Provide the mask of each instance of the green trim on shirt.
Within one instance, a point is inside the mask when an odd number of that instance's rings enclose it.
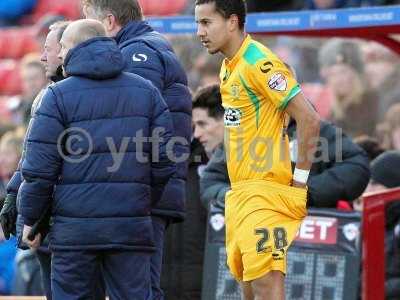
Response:
[[[258,129],[259,124],[260,112],[260,107],[261,103],[257,96],[256,95],[247,84],[241,75],[239,73],[239,76],[240,80],[246,91],[251,101],[255,108],[256,116],[256,126]]]
[[[251,43],[247,48],[244,54],[243,53],[243,58],[245,59],[247,63],[251,65],[255,65],[257,62],[257,61],[266,57],[265,53],[260,50],[254,43]]]
[[[283,110],[286,109],[286,108],[289,103],[297,94],[301,92],[301,89],[298,83],[296,86],[292,88],[292,89],[285,99],[284,99],[279,107],[279,110]]]

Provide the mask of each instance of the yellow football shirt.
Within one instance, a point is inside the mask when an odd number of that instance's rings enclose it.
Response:
[[[232,60],[224,59],[220,73],[221,83],[221,93],[225,114],[224,118],[225,126],[225,143],[229,176],[232,183],[239,182],[245,180],[262,179],[276,182],[287,185],[292,181],[292,174],[287,135],[285,131],[284,121],[285,115],[284,111],[290,100],[301,91],[298,84],[282,61],[269,49],[249,36],[248,34],[241,47]]]

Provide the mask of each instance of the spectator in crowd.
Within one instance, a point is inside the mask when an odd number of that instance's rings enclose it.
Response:
[[[21,152],[22,139],[17,131],[9,131],[1,137],[0,142],[0,209],[5,197],[5,187],[18,163],[19,155]],[[16,254],[15,245],[16,241],[14,237],[7,242],[0,226],[0,295],[7,295],[11,292],[14,273],[14,258]]]
[[[374,159],[371,163],[371,180],[365,192],[371,192],[380,191],[384,190],[388,188],[392,188],[400,186],[400,173],[399,169],[400,165],[400,152],[396,150],[390,150],[386,151]]]
[[[196,138],[191,143],[191,151],[186,189],[186,218],[185,222],[177,224],[170,228],[166,233],[163,266],[162,271],[161,284],[166,300],[201,300],[203,268],[207,222],[207,211],[203,206],[200,199],[199,182],[200,175],[208,160],[207,156],[200,142]]]
[[[396,103],[400,103],[400,91],[398,87],[398,83],[400,79],[400,64],[399,55],[380,44],[376,42],[365,42],[362,44],[363,58],[368,84],[379,93],[379,121],[382,121],[389,107]]]
[[[21,152],[22,148],[22,136],[16,131],[9,131],[2,136],[0,140],[0,198],[4,199],[5,197],[6,190],[5,188],[17,167]]]
[[[200,77],[199,79],[198,68],[199,61],[204,63],[205,50],[198,46],[198,42],[195,37],[181,36],[170,36],[171,43],[174,48],[179,59],[187,73],[189,87],[191,91],[196,91],[199,85]]]
[[[362,2],[361,0],[308,0],[304,1],[304,8],[307,9],[328,9],[339,8],[356,7],[360,6]]]
[[[176,158],[188,157],[190,150],[191,126],[191,95],[187,85],[187,76],[170,43],[143,20],[142,10],[137,0],[82,0],[85,17],[101,21],[105,27],[108,36],[114,37],[124,57],[126,65],[125,71],[139,75],[149,80],[158,88],[165,100],[172,114],[174,126],[174,136],[179,139],[176,149]],[[163,299],[162,292],[160,285],[160,281],[163,253],[164,235],[168,223],[182,222],[184,218],[185,184],[187,176],[188,160],[180,161],[177,165],[178,171],[169,181],[164,191],[160,191],[157,187],[153,187],[153,193],[163,193],[161,200],[153,205],[152,216],[156,246],[156,251],[152,257],[152,275],[153,295],[154,299]]]
[[[166,146],[172,135],[172,122],[170,114],[157,89],[147,81],[137,75],[124,73],[124,60],[114,40],[105,37],[105,30],[100,22],[92,20],[79,20],[70,24],[62,35],[60,57],[63,62],[63,74],[69,78],[49,86],[36,111],[27,139],[26,153],[21,169],[24,180],[19,191],[21,213],[24,221],[23,240],[31,247],[37,248],[41,238],[39,232],[32,241],[27,238],[33,226],[47,206],[52,205],[53,220],[50,235],[50,247],[52,251],[52,295],[54,299],[91,298],[94,276],[100,264],[111,299],[151,299],[150,258],[154,245],[150,214],[151,202],[159,200],[155,194],[151,195],[151,186],[163,187],[176,170],[176,165],[168,158]],[[124,137],[131,136],[136,132],[158,134],[157,144],[148,146],[132,144],[128,145],[121,160],[114,161],[115,143],[121,144]],[[77,128],[77,132],[86,132],[87,143],[71,145],[71,140],[60,139],[67,128]],[[145,159],[138,158],[136,146],[140,147]],[[153,145],[158,151],[158,158],[152,155]],[[74,263],[65,265],[65,261]],[[109,146],[112,140],[114,147]]]
[[[286,11],[295,10],[301,8],[301,5],[302,1],[296,0],[277,0],[263,1],[251,0],[247,0],[246,2],[247,4],[248,12],[257,12],[278,11]]]
[[[3,233],[0,226],[0,295],[10,295],[15,271],[14,260],[16,253],[16,248],[15,246],[16,242],[15,237],[9,240],[5,240]]]
[[[26,250],[18,249],[17,254],[14,261],[15,267],[15,275],[13,279],[12,286],[12,290],[11,294],[18,296],[41,296],[44,294],[41,277],[40,271],[40,267],[35,254],[34,250],[28,249]],[[14,239],[12,238],[10,241]]]
[[[387,149],[400,150],[400,103],[392,105],[386,113],[385,118],[383,122],[377,126],[377,133],[378,139],[380,143],[383,147]]]
[[[224,139],[224,110],[222,103],[219,85],[212,85],[199,89],[193,103],[193,114],[194,136],[203,146],[210,160],[206,169],[202,172],[200,181],[201,199],[204,205],[208,210],[210,203],[218,203],[224,208],[224,200],[226,191],[230,189],[229,177],[228,176],[223,145]],[[205,189],[203,178],[207,177],[209,188]]]
[[[351,141],[352,140],[344,134],[342,130],[327,122],[321,120],[320,129],[320,138],[317,151],[307,184],[308,186],[308,206],[315,207],[337,207],[339,200],[344,200],[350,202],[359,197],[365,189],[369,180],[369,161],[367,156],[363,150]],[[218,141],[216,138],[214,144],[220,145],[218,149],[214,154],[203,173],[200,183],[202,200],[207,208],[210,203],[220,207],[224,207],[224,202],[225,194],[230,188],[229,178],[227,172],[222,145],[223,139],[223,134]],[[290,121],[288,129],[288,133],[290,141],[292,162],[295,163],[297,159],[297,154],[296,125],[294,121]],[[219,91],[216,86],[213,91],[213,95],[208,95],[209,102],[212,103],[214,112],[219,109],[223,114]],[[223,126],[223,117],[219,119],[214,119],[214,122],[220,122]],[[195,110],[192,117],[195,119]],[[210,132],[217,132],[215,129]]]
[[[362,55],[366,77],[370,86],[375,89],[382,88],[386,80],[390,78],[396,71],[399,61],[398,55],[391,50],[387,48],[381,44],[373,41],[366,41],[361,44]]]
[[[319,55],[319,60],[321,75],[333,92],[334,100],[330,120],[347,134],[353,137],[364,134],[373,135],[378,119],[378,103],[379,101],[377,93],[368,86],[365,82],[365,77],[361,53],[359,46],[357,42],[340,39],[332,39],[325,43],[320,50]]]
[[[396,300],[400,298],[400,201],[389,203],[386,208],[385,259],[386,263],[385,286],[385,299],[392,300]],[[400,152],[395,150],[384,152],[371,162],[371,180],[365,192],[380,192],[390,188],[400,187]]]
[[[369,160],[364,150],[357,145],[339,128],[325,121],[321,121],[320,130],[320,137],[318,145],[318,149],[312,166],[309,179],[307,183],[308,187],[308,206],[312,207],[329,208],[336,208],[341,199],[350,203],[361,195],[368,184],[370,176],[369,164]],[[291,121],[288,128],[288,132],[291,146],[291,153],[292,163],[295,163],[297,159],[297,149],[296,128],[295,122]]]
[[[221,103],[221,96],[218,84],[213,84],[199,89],[193,102],[193,120],[194,132],[193,134],[194,138],[198,139],[204,148],[208,156],[211,157],[213,153],[221,144],[224,138],[224,109]]]
[[[10,101],[9,108],[12,112],[12,117],[14,125],[27,125],[30,117],[30,112],[32,104],[35,98],[39,93],[48,83],[48,81],[45,75],[46,71],[43,65],[40,60],[39,56],[35,54],[27,54],[22,60],[21,64],[20,69],[22,84],[22,95],[18,97],[13,97]]]
[[[369,159],[371,161],[384,152],[385,150],[381,145],[376,138],[366,135],[362,135],[354,139],[354,143],[355,143],[359,146],[366,152]]]
[[[199,79],[198,87],[202,87],[220,83],[219,73],[222,60],[222,57],[218,55],[211,56],[205,53],[200,57],[196,66]],[[204,58],[204,60],[201,64],[201,58]]]
[[[12,295],[42,295],[43,292],[40,280],[39,265],[33,252],[29,250],[25,251],[19,251],[16,257],[15,266],[13,261],[7,263],[12,264],[12,268],[15,269],[15,277],[10,278],[10,280],[7,284],[7,291],[12,293]],[[19,161],[22,150],[23,138],[23,133],[15,130],[7,132],[0,140],[0,167],[2,170],[3,174],[7,174],[5,177],[5,182],[7,183],[16,169]],[[11,233],[15,235],[16,209],[15,206],[6,212],[12,221],[4,217],[5,210],[2,209],[0,220],[1,220],[1,227],[5,229],[5,221],[15,222],[14,223],[13,229],[5,231],[3,236],[3,230],[1,230],[2,236],[6,238],[10,242],[5,242],[1,245],[5,255],[11,255],[10,251],[6,249],[11,246],[11,247],[15,248],[16,240],[15,238],[9,238]],[[12,274],[10,265],[4,265],[4,268],[7,268],[8,275]],[[13,255],[15,256],[15,250]]]

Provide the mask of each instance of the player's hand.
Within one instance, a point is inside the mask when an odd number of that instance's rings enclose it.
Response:
[[[301,188],[306,189],[307,187],[308,186],[304,183],[298,182],[294,180],[292,182],[292,186],[297,188]]]
[[[30,231],[31,233],[32,227],[30,226],[24,225],[23,230],[23,234],[22,241],[28,246],[32,249],[36,249],[40,246],[41,242],[41,234],[39,233],[36,235],[35,236],[33,240],[31,240],[28,238]]]

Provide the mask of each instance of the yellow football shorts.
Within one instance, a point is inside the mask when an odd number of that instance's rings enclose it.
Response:
[[[280,271],[286,274],[286,258],[287,250],[295,237],[301,223],[307,213],[306,206],[307,193],[306,189],[292,187],[273,182],[262,180],[250,180],[232,184],[232,190],[226,194],[225,207],[226,237],[227,263],[232,274],[238,281],[250,281],[263,276],[272,270]]]

